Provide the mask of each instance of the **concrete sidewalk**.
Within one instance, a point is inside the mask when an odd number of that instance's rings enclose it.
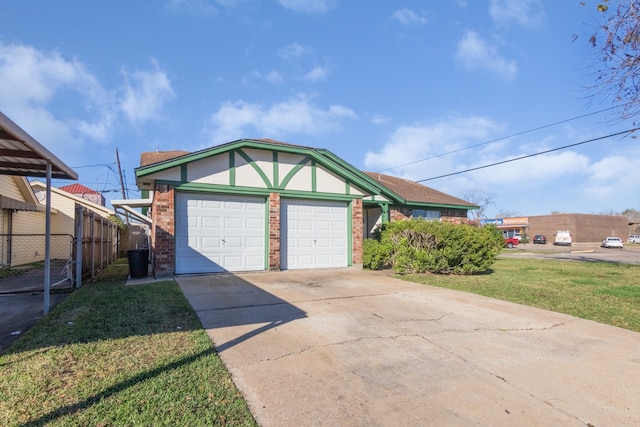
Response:
[[[271,272],[175,278],[197,313],[260,426],[349,426],[428,425],[627,426],[640,425],[640,334],[560,314],[470,294],[410,283],[382,274],[352,269]]]

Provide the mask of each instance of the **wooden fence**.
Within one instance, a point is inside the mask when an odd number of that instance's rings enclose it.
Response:
[[[82,278],[87,277],[93,277],[107,265],[111,264],[117,258],[120,233],[117,224],[80,205],[76,205],[75,224],[75,255],[76,287],[80,287]]]

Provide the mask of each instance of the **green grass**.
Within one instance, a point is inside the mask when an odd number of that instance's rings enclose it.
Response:
[[[541,308],[640,332],[640,266],[634,265],[599,262],[573,262],[557,260],[499,258],[488,274],[468,276],[422,275],[397,276],[406,280],[473,293]]]
[[[255,425],[253,418],[192,309],[175,283],[171,281],[146,285],[125,286],[126,267],[114,265],[106,269],[95,282],[87,284],[72,294],[46,317],[16,341],[6,353],[0,356],[0,426],[100,426],[123,425],[155,426],[166,425]]]

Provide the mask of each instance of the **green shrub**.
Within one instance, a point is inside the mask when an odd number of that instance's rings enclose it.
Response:
[[[390,263],[391,247],[383,244],[379,241],[373,238],[365,239],[363,243],[363,267],[367,269],[378,270],[390,267]]]
[[[471,274],[485,271],[491,267],[503,246],[503,237],[494,226],[480,227],[469,225],[457,225],[448,223],[413,219],[387,224],[381,234],[380,242],[368,238],[363,249],[363,264],[365,268],[379,269],[390,265],[397,273],[418,273],[429,272],[443,274]]]

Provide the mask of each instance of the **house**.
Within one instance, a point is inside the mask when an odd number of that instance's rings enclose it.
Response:
[[[103,195],[99,192],[91,189],[79,183],[75,183],[70,185],[59,187],[59,189],[66,192],[90,201],[98,205],[105,206],[105,199]]]
[[[369,235],[383,222],[414,218],[443,221],[459,224],[467,222],[468,211],[479,207],[469,202],[409,180],[373,172],[364,172],[394,194],[392,198],[396,203],[377,205],[371,201],[365,201],[364,227]]]
[[[26,178],[21,176],[0,175],[0,266],[15,266],[44,260],[44,251],[40,248],[44,248],[45,226],[45,207],[41,205]]]
[[[110,209],[79,196],[67,192],[59,188],[51,187],[51,206],[52,212],[50,221],[51,239],[51,255],[52,259],[65,259],[70,258],[72,247],[72,241],[76,234],[76,206],[80,206],[86,209],[95,216],[107,220],[111,215],[115,215],[114,211]],[[45,198],[46,186],[43,182],[36,180],[30,183],[31,187],[39,200],[44,206],[46,203]]]
[[[425,187],[405,180],[395,181],[390,177],[362,172],[327,150],[288,144],[268,139],[242,139],[192,153],[182,151],[141,153],[141,166],[135,169],[137,186],[147,198],[131,202],[137,207],[148,206],[151,219],[151,243],[155,275],[162,275],[218,272],[343,267],[361,263],[365,224],[371,225],[419,214],[427,217],[450,218],[466,219],[466,212],[476,206]]]

